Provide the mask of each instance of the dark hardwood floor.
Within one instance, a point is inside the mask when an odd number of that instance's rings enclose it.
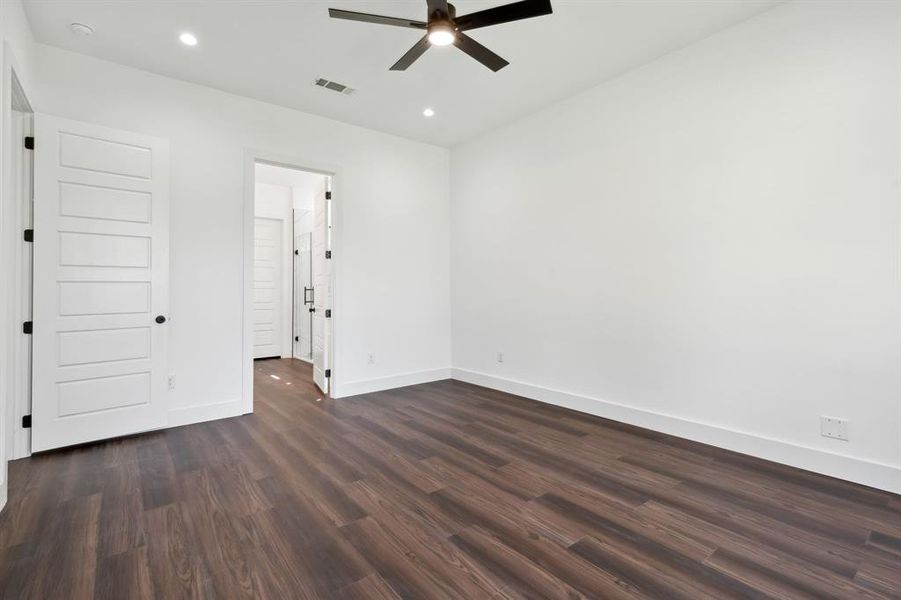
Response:
[[[180,428],[40,456],[11,463],[10,502],[0,518],[0,596],[4,599],[159,598],[602,598],[901,598],[901,497],[450,380],[337,401],[323,399],[312,384],[309,366],[296,361],[275,360],[256,363],[256,411],[253,415]]]

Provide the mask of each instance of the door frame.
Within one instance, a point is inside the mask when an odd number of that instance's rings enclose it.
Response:
[[[25,267],[22,228],[23,223],[30,223],[30,216],[23,214],[22,190],[18,189],[14,170],[23,164],[19,159],[25,152],[22,140],[13,124],[14,111],[33,116],[30,91],[20,76],[21,70],[12,48],[8,42],[2,41],[2,56],[0,88],[3,92],[0,102],[0,185],[0,249],[0,274],[9,285],[0,301],[0,401],[0,510],[6,505],[8,485],[8,461],[29,455],[30,431],[20,426],[22,417],[29,408],[28,388],[22,384],[30,378],[28,366],[29,355],[23,347],[21,326],[15,327],[21,315],[31,313],[23,298],[25,281],[30,281],[30,274]],[[22,134],[32,132],[33,121],[27,117]],[[8,255],[5,250],[8,246],[16,249]],[[27,168],[31,170],[33,165],[27,160]]]
[[[31,413],[31,381],[32,343],[30,337],[15,329],[16,340],[14,352],[15,370],[12,416],[13,436],[11,461],[31,455],[31,429],[21,427],[22,418]],[[16,293],[13,308],[17,323],[31,320],[33,297],[33,248],[18,237],[14,287]],[[13,139],[9,147],[12,152],[18,151],[17,160],[8,164],[9,168],[21,168],[29,181],[24,189],[10,183],[8,188],[17,198],[18,229],[33,228],[33,214],[34,158],[30,151],[24,150],[19,140]],[[12,67],[11,72],[11,91],[13,95],[9,113],[11,134],[17,130],[12,125],[12,111],[24,114],[21,135],[33,136],[34,128],[34,112],[23,86]]]
[[[339,289],[341,260],[342,207],[341,184],[344,180],[341,166],[301,157],[291,156],[265,150],[246,149],[244,158],[243,261],[242,361],[242,413],[253,413],[253,267],[254,245],[255,164],[260,163],[316,173],[331,177],[332,194],[331,209],[332,224],[331,233],[332,266],[331,271],[332,313],[338,315],[338,319],[328,320],[332,330],[329,361],[332,372],[329,396],[337,398],[342,362],[340,351],[341,298]]]

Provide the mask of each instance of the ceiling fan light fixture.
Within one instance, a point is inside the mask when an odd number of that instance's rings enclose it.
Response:
[[[428,30],[428,40],[430,44],[437,46],[447,46],[453,44],[456,38],[455,30],[451,23],[441,21],[429,25]]]

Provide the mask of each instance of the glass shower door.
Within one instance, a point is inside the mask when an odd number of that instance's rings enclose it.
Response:
[[[295,235],[294,270],[294,312],[293,316],[294,328],[294,357],[309,362],[312,358],[312,313],[308,310],[313,304],[312,261],[311,233],[307,232]]]

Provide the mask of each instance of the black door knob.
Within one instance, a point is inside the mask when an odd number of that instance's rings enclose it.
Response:
[[[161,324],[166,322],[166,317],[162,315],[158,315],[155,319],[156,323]]]

